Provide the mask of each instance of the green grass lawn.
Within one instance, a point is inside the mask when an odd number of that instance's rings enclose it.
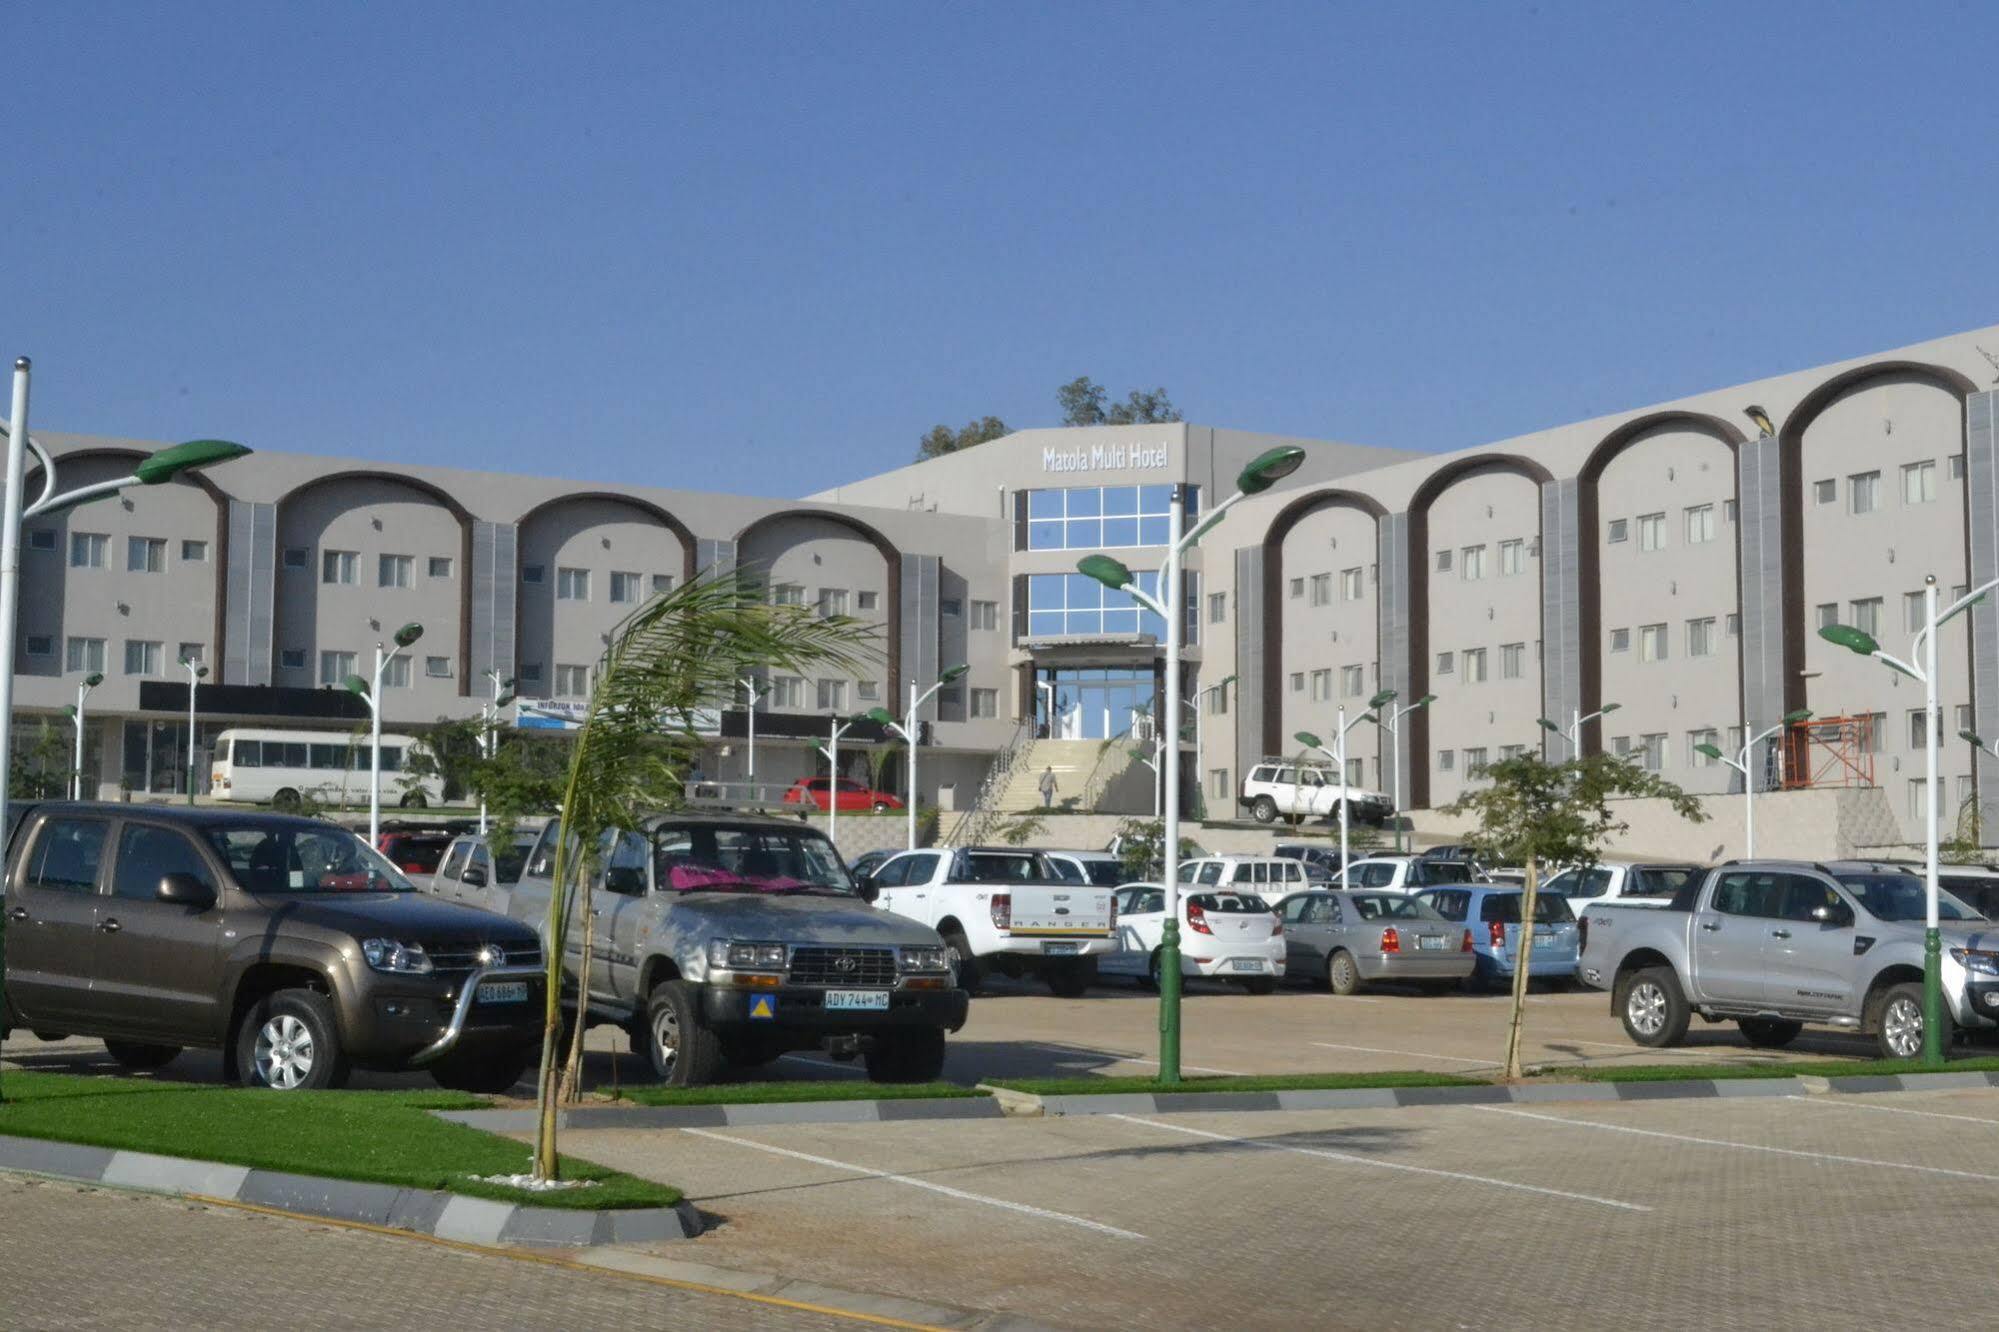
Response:
[[[450,1092],[285,1092],[119,1078],[7,1071],[0,1084],[0,1133],[350,1180],[447,1191],[496,1200],[566,1208],[634,1208],[672,1205],[681,1199],[680,1191],[570,1157],[563,1160],[563,1177],[598,1181],[598,1187],[533,1194],[471,1178],[524,1173],[531,1162],[529,1146],[435,1117],[432,1110],[484,1108],[484,1099]]]
[[[1041,1096],[1135,1093],[1221,1093],[1469,1086],[1487,1085],[1485,1079],[1419,1071],[1395,1071],[1389,1072],[1219,1076],[1186,1078],[1177,1083],[1163,1083],[1151,1076],[1112,1077],[988,1079],[991,1086]]]
[[[1538,1068],[1532,1076],[1550,1081],[1605,1082],[1638,1082],[1683,1080],[1780,1078],[1808,1076],[1829,1078],[1934,1073],[1914,1060],[1859,1060],[1827,1058],[1810,1060],[1766,1061],[1754,1063],[1700,1063],[1599,1067]],[[1941,1072],[1999,1072],[1999,1058],[1986,1056],[1951,1060]]]
[[[620,1090],[620,1099],[647,1106],[690,1106],[864,1100],[927,1099],[984,1097],[986,1092],[949,1083],[879,1084],[861,1080],[739,1083],[687,1088],[656,1086],[627,1087]]]

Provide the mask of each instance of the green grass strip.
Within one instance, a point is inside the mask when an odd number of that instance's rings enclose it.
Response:
[[[886,1084],[845,1081],[757,1082],[683,1088],[644,1086],[621,1088],[619,1098],[644,1106],[691,1106],[877,1100],[934,1099],[985,1097],[984,1091],[948,1083]]]
[[[1753,1063],[1707,1063],[1590,1067],[1545,1067],[1534,1070],[1533,1077],[1549,1081],[1604,1082],[1649,1082],[1691,1080],[1767,1079],[1806,1076],[1827,1078],[1914,1075],[1932,1072],[1999,1072],[1999,1057],[1977,1057],[1949,1061],[1942,1070],[1930,1069],[1915,1060],[1853,1060],[1831,1059],[1760,1061]]]
[[[1485,1079],[1419,1071],[1392,1071],[1388,1072],[1218,1076],[1186,1078],[1174,1084],[1143,1076],[1112,1077],[987,1079],[990,1086],[1041,1096],[1153,1093],[1236,1093],[1302,1090],[1339,1090],[1487,1085]]]
[[[123,1078],[7,1071],[0,1080],[0,1133],[339,1179],[432,1190],[553,1208],[619,1209],[673,1205],[683,1196],[678,1190],[574,1158],[562,1159],[563,1178],[597,1180],[597,1187],[536,1193],[482,1182],[471,1177],[523,1174],[530,1166],[529,1146],[435,1117],[430,1111],[486,1108],[482,1098],[442,1091],[377,1091],[283,1092]]]

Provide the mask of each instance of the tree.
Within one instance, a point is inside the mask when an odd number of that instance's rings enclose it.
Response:
[[[695,728],[697,712],[726,704],[752,669],[853,674],[875,650],[873,627],[846,616],[819,617],[815,608],[768,603],[755,594],[756,580],[741,572],[695,579],[647,603],[619,626],[600,660],[582,726],[575,732],[559,803],[564,826],[556,844],[547,925],[546,1021],[538,1086],[537,1130],[532,1170],[537,1180],[557,1179],[556,1118],[562,979],[570,921],[593,875],[600,846],[610,833],[639,829],[647,815],[682,803],[684,776],[698,758],[703,740]],[[592,913],[584,910],[579,975],[588,977],[592,963]],[[570,1053],[571,1070],[580,1062],[585,1022],[579,1016]]]
[[[1151,424],[1177,422],[1183,419],[1163,387],[1147,392],[1132,390],[1123,403],[1108,403],[1106,390],[1087,376],[1081,376],[1057,389],[1058,404],[1064,412],[1063,425],[1068,426]]]
[[[1120,862],[1122,877],[1128,881],[1152,879],[1161,874],[1164,860],[1164,821],[1159,819],[1128,818],[1120,822],[1114,831],[1113,845]],[[1183,863],[1203,854],[1199,846],[1190,838],[1183,836],[1180,840],[1179,860]]]
[[[33,739],[25,745],[17,745],[12,752],[9,790],[16,796],[33,799],[59,799],[68,797],[73,771],[73,753],[70,734],[44,717],[39,720]]]
[[[440,718],[422,737],[422,744],[413,747],[405,756],[399,785],[405,792],[421,789],[424,779],[435,778],[441,781],[445,802],[461,799],[469,788],[472,772],[482,761],[479,744],[481,722],[476,718]]]
[[[944,456],[999,438],[1010,432],[1001,418],[989,415],[971,422],[956,431],[941,422],[920,438],[918,461]]]
[[[1490,863],[1523,865],[1526,871],[1505,1063],[1505,1078],[1517,1081],[1522,1075],[1519,1052],[1541,866],[1593,867],[1606,840],[1629,827],[1610,807],[1613,799],[1651,798],[1667,800],[1678,815],[1696,824],[1708,818],[1698,799],[1676,785],[1616,756],[1599,754],[1552,764],[1530,752],[1497,761],[1484,770],[1490,784],[1462,796],[1443,812],[1473,818],[1475,827],[1465,840]]]

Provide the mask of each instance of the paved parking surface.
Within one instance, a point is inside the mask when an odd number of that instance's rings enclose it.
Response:
[[[1282,1114],[1213,1114],[966,1123],[824,1125],[721,1131],[570,1132],[568,1148],[625,1169],[673,1179],[726,1224],[682,1251],[716,1265],[771,1269],[903,1296],[1008,1311],[1066,1326],[1601,1327],[1606,1321],[1745,1329],[1906,1322],[1918,1306],[1935,1326],[1984,1326],[1991,1281],[1982,1241],[1999,1223],[1999,1091]]]

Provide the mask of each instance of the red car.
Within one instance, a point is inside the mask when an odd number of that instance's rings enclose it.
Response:
[[[377,849],[406,874],[427,875],[434,874],[453,836],[444,832],[382,832]]]
[[[838,810],[843,811],[880,811],[904,809],[902,800],[890,793],[875,790],[850,779],[840,779],[837,783]],[[793,784],[784,794],[784,804],[801,805],[809,802],[823,812],[832,806],[834,781],[827,778],[802,778]]]

